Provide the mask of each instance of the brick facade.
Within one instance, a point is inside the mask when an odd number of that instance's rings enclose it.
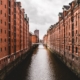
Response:
[[[38,43],[38,37],[36,35],[32,35],[32,44]]]
[[[30,38],[29,37],[29,18],[28,18],[26,13],[25,15],[24,9],[21,8],[21,2],[16,2],[16,0],[0,0],[0,71],[3,67],[4,69],[5,64],[8,65],[8,63],[12,62],[13,61],[19,57],[20,56],[27,51],[28,51],[31,46],[32,45],[29,45]]]
[[[63,8],[63,12],[60,12],[59,15],[59,21],[55,24],[50,26],[50,27],[47,32],[47,41],[46,45],[52,50],[57,52],[56,54],[58,53],[59,56],[62,57],[63,60],[65,60],[67,65],[73,69],[73,67],[76,72],[80,74],[80,67],[79,69],[80,65],[80,0],[76,0],[72,1],[69,5],[64,5]],[[43,39],[44,41],[45,43],[45,39]]]

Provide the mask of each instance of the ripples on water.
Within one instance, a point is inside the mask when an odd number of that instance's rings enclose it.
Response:
[[[25,62],[21,64],[15,69],[17,70],[15,70],[8,76],[6,80],[79,80],[67,67],[56,58],[55,57],[52,53],[51,53],[44,47],[42,46],[44,45],[39,45],[39,47],[35,50],[33,54],[29,55],[29,57],[24,61]]]

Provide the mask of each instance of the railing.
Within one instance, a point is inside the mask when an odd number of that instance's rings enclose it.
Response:
[[[31,51],[30,49],[34,48],[36,46],[34,45],[29,48],[17,51],[15,53],[11,53],[13,54],[7,56],[0,59],[0,71],[4,70],[8,65],[13,63],[14,66],[15,64],[14,60],[15,62],[18,58],[20,62],[23,58],[24,60],[24,56],[25,58],[27,54],[25,54],[26,52]],[[31,48],[31,47],[32,47],[33,48]]]
[[[4,69],[5,67],[16,59],[22,56],[20,55],[23,54],[23,50],[22,52],[18,51],[18,53],[17,51],[15,55],[14,53],[9,56],[9,55],[5,57],[0,59],[0,70]]]

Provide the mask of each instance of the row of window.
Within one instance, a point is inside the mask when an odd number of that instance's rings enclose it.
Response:
[[[78,33],[76,29],[75,34],[77,34]],[[70,37],[70,33],[69,31],[69,35]],[[73,34],[74,34],[74,33],[73,32]]]
[[[2,5],[2,0],[0,0],[0,5]],[[6,4],[5,7],[6,9]]]
[[[0,24],[2,24],[2,20],[0,20]],[[6,27],[6,23],[5,21],[5,25]]]
[[[73,18],[73,22],[75,17],[76,20],[79,16],[77,12],[76,14]],[[67,25],[70,24],[71,18],[67,21],[66,22]]]
[[[78,48],[76,46],[75,51],[77,54],[78,52]],[[70,50],[70,45],[69,47],[69,52]]]
[[[73,43],[74,43],[78,42],[78,38],[76,36],[76,40],[73,39]],[[71,39],[69,37],[69,42],[71,42]],[[68,41],[67,39],[66,41]]]
[[[0,29],[0,35],[2,33],[2,29]],[[16,34],[16,36],[19,36],[21,34]],[[6,31],[5,29],[5,33],[6,35]],[[10,33],[9,34],[10,36]],[[14,34],[14,33],[13,32],[13,34]]]
[[[2,48],[0,48],[0,52],[2,52]],[[6,47],[4,49],[6,52]]]
[[[0,33],[2,33],[2,29],[0,29]],[[6,31],[5,29],[5,33],[6,35]]]
[[[2,10],[0,10],[0,14],[2,14]],[[6,13],[4,15],[6,18]]]
[[[2,42],[2,38],[0,38],[0,44]],[[5,42],[8,40],[4,39],[4,43]],[[15,41],[20,42],[19,38],[18,40]],[[12,38],[12,42],[16,42],[13,40]],[[9,38],[9,43],[11,41]],[[22,39],[21,41],[23,41]]]
[[[0,38],[0,42],[2,42],[2,38]],[[6,42],[6,39],[4,39],[4,42]]]

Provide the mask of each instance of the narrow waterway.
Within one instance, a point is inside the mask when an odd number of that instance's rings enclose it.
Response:
[[[6,79],[7,80],[80,80],[65,66],[62,62],[58,61],[60,60],[58,59],[51,53],[50,53],[49,49],[48,51],[45,47],[42,46],[44,45],[39,45],[39,46],[33,53],[29,55],[27,59],[21,64],[9,75],[8,76]]]

